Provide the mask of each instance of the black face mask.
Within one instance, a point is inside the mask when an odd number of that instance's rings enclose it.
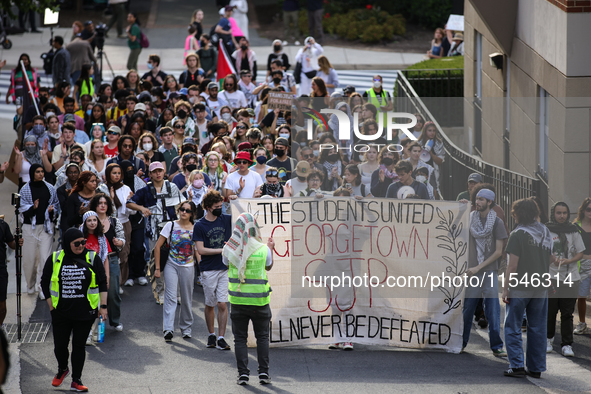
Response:
[[[185,110],[181,109],[177,112],[177,116],[182,119],[186,118],[187,114],[187,112]]]
[[[281,78],[280,78],[276,77],[278,78],[273,78],[273,82],[277,85],[280,84],[281,80]]]
[[[241,45],[241,49],[244,51],[246,51],[248,48],[248,46],[246,45]]]
[[[191,172],[197,169],[197,165],[195,164],[190,164],[186,165],[186,167],[187,171]]]
[[[206,44],[202,39],[200,42],[200,47],[205,47],[206,45]]]
[[[340,159],[340,155],[337,153],[332,154],[328,155],[328,160],[331,162],[335,162],[339,160]]]
[[[392,158],[388,157],[383,157],[381,161],[381,165],[382,164],[386,166],[392,166],[390,165],[394,164],[394,160]]]
[[[48,98],[44,96],[39,96],[39,100],[41,105],[43,105],[47,104],[48,100]]]
[[[273,48],[275,52],[279,52],[282,48],[281,45],[274,45]]]
[[[130,179],[130,178],[134,178],[135,172],[132,170],[128,171],[126,171],[125,174],[125,178]]]
[[[275,148],[274,151],[275,154],[279,157],[283,157],[285,155],[286,151],[282,149],[280,150]]]
[[[221,216],[222,214],[222,208],[212,209],[212,214],[217,217]]]

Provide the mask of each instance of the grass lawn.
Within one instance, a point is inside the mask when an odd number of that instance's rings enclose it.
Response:
[[[455,56],[453,57],[446,57],[438,59],[431,59],[422,61],[408,67],[407,70],[422,70],[445,69],[464,69],[464,56]]]

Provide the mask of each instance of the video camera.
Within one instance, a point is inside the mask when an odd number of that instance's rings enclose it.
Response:
[[[95,26],[96,39],[96,43],[99,50],[103,50],[104,45],[105,41],[105,36],[108,29],[106,24],[102,23],[99,24]]]

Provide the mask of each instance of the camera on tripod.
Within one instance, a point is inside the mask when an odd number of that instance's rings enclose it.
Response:
[[[11,204],[16,207],[20,207],[21,195],[17,193],[12,193]]]
[[[98,49],[102,51],[104,46],[105,40],[105,36],[108,29],[107,30],[107,25],[103,23],[101,23],[95,26],[96,39],[96,42]]]

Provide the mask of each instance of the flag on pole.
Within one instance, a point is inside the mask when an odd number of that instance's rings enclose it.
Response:
[[[219,42],[218,60],[217,65],[217,77],[220,87],[219,89],[222,90],[223,84],[225,77],[231,74],[237,75],[237,73],[232,60],[225,47],[221,39]]]

